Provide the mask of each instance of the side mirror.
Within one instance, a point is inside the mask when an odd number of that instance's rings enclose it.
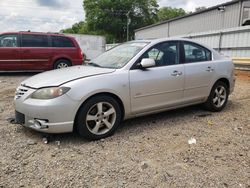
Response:
[[[153,59],[148,58],[144,58],[144,60],[143,58],[140,64],[142,68],[148,68],[156,66],[155,65],[155,60]]]

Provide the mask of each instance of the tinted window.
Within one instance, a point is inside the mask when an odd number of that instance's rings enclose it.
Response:
[[[52,41],[52,46],[55,47],[74,47],[74,44],[73,43],[69,38],[60,36],[53,36],[51,37]]]
[[[210,61],[211,59],[211,52],[208,50],[198,45],[191,43],[184,43],[184,51],[185,59],[185,63],[199,62],[206,61]]]
[[[3,35],[1,36],[0,37],[0,47],[17,47],[17,35]]]
[[[49,45],[48,41],[48,37],[45,35],[29,35],[23,34],[22,37],[22,47],[48,47]]]
[[[178,42],[174,42],[174,41],[172,42],[166,42],[159,44],[156,45],[152,48],[142,55],[141,59],[146,58],[150,58],[155,60],[156,66],[164,66],[177,64],[179,63],[178,56]]]

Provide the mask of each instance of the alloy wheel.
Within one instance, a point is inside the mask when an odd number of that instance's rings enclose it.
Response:
[[[65,68],[68,67],[68,64],[63,62],[61,62],[57,65],[57,69]]]
[[[222,86],[218,86],[215,90],[213,100],[213,104],[218,108],[222,107],[226,101],[227,96],[227,92],[226,88]]]
[[[112,104],[111,104],[107,102],[99,102],[97,103],[91,107],[87,113],[86,120],[86,125],[89,131],[94,134],[97,135],[101,135],[106,133],[110,131],[113,127],[115,123],[116,119],[116,113],[115,109]]]

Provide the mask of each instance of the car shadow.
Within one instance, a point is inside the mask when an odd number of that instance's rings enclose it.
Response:
[[[240,108],[241,107],[237,102],[233,102],[229,100],[226,107],[224,108],[222,112],[213,112],[205,110],[203,106],[200,104],[186,107],[182,108],[165,111],[158,113],[150,115],[135,118],[127,120],[124,121],[118,130],[118,131],[122,132],[128,130],[128,131],[131,129],[144,127],[144,128],[148,126],[166,126],[164,125],[159,124],[159,122],[171,121],[173,122],[178,119],[179,120],[184,120],[187,118],[193,118],[191,119],[200,118],[216,115],[220,113],[225,113],[228,111],[234,111]],[[176,126],[176,124],[174,125],[170,124],[167,126]]]
[[[32,76],[37,74],[41,72],[0,72],[0,76],[9,76],[13,77],[28,76]]]
[[[97,141],[92,142],[83,138],[75,132],[71,133],[57,134],[46,134],[42,133],[26,128],[22,127],[21,130],[26,136],[26,137],[43,142],[44,138],[48,139],[48,145],[55,145],[59,143],[64,146],[71,145],[79,145],[92,143],[109,142],[116,142],[121,139],[126,139],[130,136],[136,136],[141,133],[145,129],[151,129],[157,127],[176,126],[180,125],[177,123],[173,123],[174,122],[187,121],[187,117],[194,121],[197,118],[203,118],[209,116],[213,116],[219,113],[214,112],[210,112],[205,110],[199,105],[194,105],[196,106],[191,106],[183,108],[173,110],[165,111],[160,113],[139,117],[123,121],[118,129],[113,136]],[[225,113],[228,111],[236,111],[241,106],[231,101],[228,101],[228,105],[226,107],[221,113]],[[172,123],[167,123],[171,121]]]

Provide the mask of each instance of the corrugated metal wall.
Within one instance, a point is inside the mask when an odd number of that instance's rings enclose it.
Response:
[[[161,38],[168,37],[168,23],[165,24],[157,25],[153,27],[147,29],[141,30],[135,33],[135,38],[138,39],[143,39],[148,38],[146,39]]]
[[[231,3],[225,4],[225,11],[219,11],[217,6],[213,9],[207,11],[177,19],[171,20],[168,22],[152,26],[149,26],[136,31],[135,36],[136,39],[141,39],[158,38],[178,36],[187,37],[191,38],[214,48],[218,50],[228,56],[233,57],[250,57],[250,26],[239,27],[243,22],[243,15],[245,7],[250,7],[250,0],[245,0],[243,1],[236,1]]]
[[[233,4],[228,5],[225,7],[225,11],[220,11],[216,8],[205,12],[184,17],[179,19],[175,19],[171,21],[164,23],[144,28],[135,31],[135,39],[139,39],[160,38],[181,35],[187,35],[191,33],[195,33],[199,32],[216,30],[236,27],[240,26],[241,22],[241,2],[236,2]]]
[[[228,56],[233,57],[250,57],[250,26],[243,26],[245,27],[240,27],[234,28],[215,31],[212,32],[200,33],[189,35],[179,36],[189,38],[207,45],[215,49]]]
[[[227,6],[224,12],[218,11],[217,9],[187,17],[185,17],[181,19],[170,22],[169,32],[169,36],[184,35],[196,32],[209,31],[222,29],[227,28],[237,27],[238,26],[239,18],[239,6],[238,4],[235,4]]]

